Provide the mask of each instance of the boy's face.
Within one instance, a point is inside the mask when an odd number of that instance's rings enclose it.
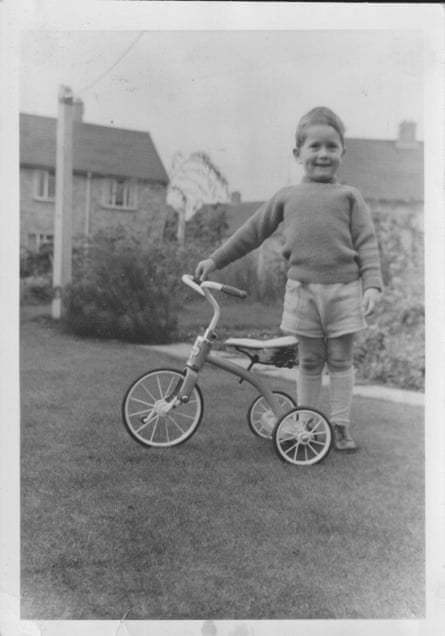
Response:
[[[328,182],[334,177],[341,163],[345,150],[340,135],[332,126],[319,124],[310,126],[306,129],[306,136],[304,141],[300,148],[294,149],[293,153],[295,158],[303,167],[307,177],[314,181],[321,182]]]

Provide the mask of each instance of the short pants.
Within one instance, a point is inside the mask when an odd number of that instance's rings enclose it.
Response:
[[[333,338],[363,330],[367,327],[362,308],[362,293],[360,280],[344,283],[325,284],[311,283],[305,283],[288,279],[286,286],[281,326],[281,330],[285,332],[308,337],[319,338]]]

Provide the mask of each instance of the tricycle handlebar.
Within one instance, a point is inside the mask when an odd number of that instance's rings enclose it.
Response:
[[[200,281],[196,278],[189,275],[182,275],[182,281],[197,292],[204,296],[206,295],[203,288],[212,289],[223,292],[223,293],[241,298],[246,298],[247,294],[245,291],[232,286],[220,283],[213,281]]]

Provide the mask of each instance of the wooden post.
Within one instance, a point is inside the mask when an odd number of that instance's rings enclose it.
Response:
[[[180,245],[185,245],[186,222],[186,216],[185,203],[182,208],[177,211],[178,215],[177,240]]]
[[[57,320],[62,317],[63,309],[62,296],[64,288],[71,280],[72,252],[72,174],[73,168],[72,149],[73,127],[73,95],[70,88],[61,85],[59,90],[58,103],[59,101],[57,128],[56,163],[56,192],[54,230],[53,286],[52,317]]]

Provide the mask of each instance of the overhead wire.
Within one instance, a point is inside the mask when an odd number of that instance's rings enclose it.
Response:
[[[79,97],[92,88],[111,72],[134,47],[143,36],[145,32],[140,32],[130,45],[123,52],[115,61],[112,65],[108,68],[92,82],[78,92]]]

